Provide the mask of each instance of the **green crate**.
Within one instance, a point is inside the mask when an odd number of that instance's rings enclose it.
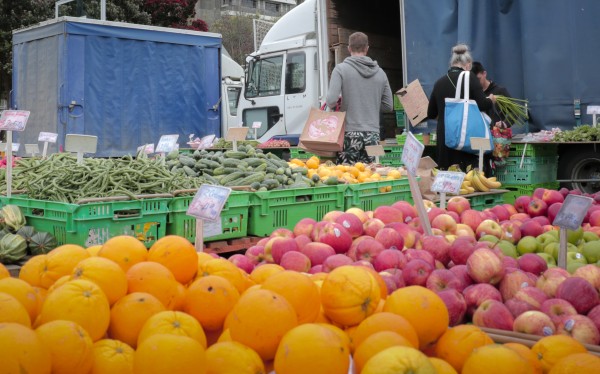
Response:
[[[520,196],[526,195],[527,196],[532,196],[534,191],[538,188],[542,188],[556,190],[560,187],[560,182],[551,182],[549,183],[532,184],[520,185],[507,185],[501,186],[509,191],[505,195],[505,202],[512,203]]]
[[[313,156],[315,156],[315,155],[300,148],[296,147],[292,147],[291,149],[290,147],[290,159],[296,158],[299,159],[308,159]]]
[[[406,133],[402,133],[404,134],[396,135],[396,138],[398,145],[404,145],[407,135]],[[417,140],[419,140],[422,144],[423,140],[423,135],[421,134],[414,134],[413,132],[413,134]]]
[[[405,114],[404,110],[396,110],[396,126],[399,128],[404,128],[405,126]]]
[[[55,236],[59,245],[66,244],[75,244],[87,247],[102,244],[112,237],[120,235],[130,235],[137,238],[149,248],[155,241],[166,235],[166,226],[169,202],[172,198],[154,198],[134,200],[96,202],[83,204],[74,204],[30,199],[26,197],[8,197],[2,196],[0,200],[2,205],[13,204],[19,207],[27,220],[27,224],[33,226],[36,230],[49,232]]]
[[[248,205],[251,193],[247,192],[232,191],[221,212],[221,224],[222,234],[206,237],[204,237],[204,241],[212,241],[230,239],[247,236],[248,214]],[[183,196],[179,197],[174,197],[169,204],[169,210],[166,231],[167,235],[176,235],[183,236],[194,244],[196,236],[196,218],[186,214],[187,210],[194,196]]]
[[[301,218],[312,218],[318,221],[327,213],[331,211],[344,209],[344,193],[347,185],[341,185],[266,191],[256,191],[250,198],[248,229],[248,235],[269,236],[276,228],[286,228],[291,230]]]
[[[525,150],[525,157],[536,157],[557,156],[557,144],[549,143],[511,143],[509,156],[514,157],[521,157]]]
[[[504,184],[511,185],[536,184],[555,181],[557,177],[557,166],[558,168],[557,156],[549,157],[525,157],[521,166],[521,157],[508,157],[506,160],[506,165],[498,166],[496,174],[497,180]]]
[[[403,106],[400,101],[397,95],[393,95],[393,106],[395,111],[403,110],[404,109]]]
[[[379,206],[386,205],[391,205],[398,201],[408,201],[412,203],[412,197],[409,186],[408,179],[404,178],[403,179],[391,180],[353,184],[348,185],[345,195],[345,200],[344,209],[346,210],[352,207],[358,207],[365,211],[373,210]]]
[[[403,146],[395,145],[391,146],[383,146],[384,151],[385,155],[379,157],[379,161],[382,165],[387,166],[393,166],[398,167],[403,165],[402,161],[401,161]]]
[[[491,192],[489,193],[482,193],[472,196],[467,197],[470,202],[471,208],[472,209],[481,211],[487,208],[491,208],[497,205],[504,204],[504,192]]]

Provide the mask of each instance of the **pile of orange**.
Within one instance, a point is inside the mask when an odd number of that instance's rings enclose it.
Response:
[[[58,247],[46,255],[33,257],[22,268],[19,278],[11,278],[4,266],[0,269],[0,372],[57,373],[268,373],[274,370],[279,374],[308,373],[346,374],[352,364],[356,373],[414,372],[419,373],[600,373],[600,359],[586,352],[586,348],[571,337],[558,335],[543,338],[531,348],[518,344],[495,345],[487,334],[476,326],[462,325],[448,328],[449,316],[443,302],[434,292],[422,287],[404,287],[388,295],[381,277],[371,269],[360,266],[342,266],[330,272],[310,275],[286,270],[274,264],[261,265],[248,275],[227,260],[200,253],[184,238],[171,236],[160,239],[148,250],[133,237],[115,237],[92,251],[72,245]]]
[[[304,161],[295,158],[290,160],[288,163],[291,168],[300,167],[308,168],[307,177],[312,179],[315,174],[323,181],[326,181],[328,178],[333,177],[351,184],[356,183],[369,182],[386,180],[401,179],[401,173],[397,168],[392,168],[383,175],[374,171],[363,163],[359,162],[353,165],[336,165],[330,162],[322,163],[317,156],[311,156],[308,160]]]

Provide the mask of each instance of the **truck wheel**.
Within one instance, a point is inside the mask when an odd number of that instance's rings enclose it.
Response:
[[[572,180],[575,182],[563,182],[564,187],[571,189],[578,189],[584,193],[592,193],[600,191],[600,152],[591,151],[579,152],[572,151],[560,156],[558,175],[559,180]],[[589,180],[579,182],[576,180]]]

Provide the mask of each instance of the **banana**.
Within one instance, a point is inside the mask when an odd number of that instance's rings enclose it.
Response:
[[[473,177],[474,171],[472,168],[465,176],[464,180],[470,182],[471,182]]]
[[[472,179],[472,184],[476,191],[485,192],[487,192],[491,189],[485,185],[482,180],[481,180],[478,172],[474,172]]]
[[[460,195],[470,194],[468,193],[470,193],[468,189],[461,188],[460,191]]]
[[[487,178],[480,173],[479,175],[479,179],[484,185],[490,189],[496,189],[500,187],[501,185],[501,183],[497,181],[492,181],[491,178]]]
[[[496,182],[497,180],[497,178],[495,177],[488,177],[487,179],[492,182]]]
[[[475,191],[474,187],[469,187],[467,188],[468,192],[469,193],[474,193]]]
[[[465,187],[470,187],[472,186],[472,182],[470,181],[463,181],[462,185],[460,186]]]

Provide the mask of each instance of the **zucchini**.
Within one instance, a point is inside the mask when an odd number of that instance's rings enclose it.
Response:
[[[224,176],[220,179],[220,183],[225,186],[226,185],[230,182],[241,178],[245,175],[245,173],[241,171],[237,171]]]
[[[225,157],[229,158],[238,159],[243,159],[247,158],[246,152],[227,150],[229,151],[224,152]]]
[[[235,180],[236,184],[234,185],[243,186],[250,185],[255,182],[260,182],[264,179],[265,175],[262,171],[258,173],[253,173],[243,178]]]
[[[187,166],[191,168],[195,167],[196,161],[192,158],[185,155],[180,155],[179,157],[179,161],[182,165]]]
[[[244,160],[249,166],[256,167],[265,164],[266,166],[266,161],[262,159],[254,157],[250,157],[252,158],[247,158]]]
[[[183,168],[182,168],[186,175],[190,176],[191,177],[196,177],[197,175],[197,173],[191,168],[186,165],[184,165]]]
[[[233,167],[233,168],[237,167],[242,163],[246,165],[247,166],[248,165],[245,161],[241,161],[237,159],[225,158],[224,158],[222,162],[222,166],[229,167]]]
[[[267,167],[267,164],[265,163],[262,164],[257,166],[253,168],[253,171],[257,172],[260,171],[266,171]]]
[[[165,158],[167,161],[172,160],[177,160],[177,159],[179,155],[179,151],[178,150],[174,150],[170,152],[165,156]]]
[[[208,159],[202,159],[198,161],[197,164],[201,164],[206,165],[206,168],[216,169],[217,168],[226,165],[221,165],[219,162]]]

